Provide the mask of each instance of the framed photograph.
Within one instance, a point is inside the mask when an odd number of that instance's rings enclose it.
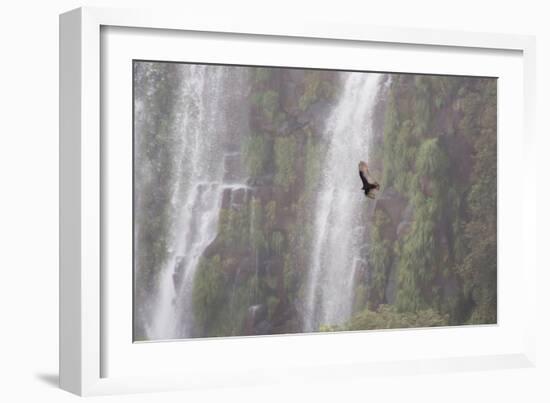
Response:
[[[527,190],[534,186],[533,163],[534,39],[527,36],[351,26],[318,22],[216,21],[159,12],[84,8],[60,16],[60,382],[63,389],[84,395],[288,382],[299,379],[330,380],[380,373],[394,374],[534,366],[534,309],[535,279],[534,246],[525,239],[535,229],[534,200]]]

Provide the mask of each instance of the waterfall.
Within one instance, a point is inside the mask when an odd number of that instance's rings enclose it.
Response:
[[[252,111],[265,104],[253,97],[256,76],[251,68],[168,63],[144,62],[136,69],[134,145],[135,181],[134,214],[135,298],[140,303],[135,306],[134,317],[140,340],[166,340],[201,336],[205,326],[195,321],[193,299],[197,272],[204,258],[220,254],[222,236],[219,232],[221,210],[244,216],[246,239],[252,241],[248,251],[238,252],[245,257],[240,264],[225,256],[228,287],[224,302],[233,321],[246,314],[245,327],[267,313],[261,282],[267,266],[263,243],[265,235],[263,204],[276,197],[268,174],[262,186],[248,178],[250,167],[241,152],[253,136],[277,136],[271,132],[256,134],[258,124]],[[372,129],[372,115],[382,76],[378,74],[340,73],[339,97],[326,115],[316,114],[316,122],[325,125],[320,134],[322,138],[321,178],[312,202],[312,238],[306,256],[308,272],[302,309],[304,331],[317,331],[322,324],[337,325],[347,321],[352,312],[356,268],[365,266],[367,250],[365,243],[366,226],[363,217],[368,202],[362,192],[357,169],[358,162],[367,158]],[[288,97],[288,88],[282,86],[280,93]],[[262,88],[257,93],[271,93]],[[299,246],[289,244],[290,251]],[[299,118],[308,118],[304,112]],[[273,157],[261,156],[267,161]],[[271,266],[281,263],[273,260]]]
[[[328,146],[326,156],[322,164],[322,175],[315,203],[312,242],[303,316],[304,331],[317,331],[320,325],[339,325],[349,319],[352,312],[354,281],[357,266],[365,259],[364,236],[367,226],[361,217],[367,202],[361,188],[357,164],[368,157],[370,139],[372,135],[372,116],[380,85],[381,75],[372,73],[342,73],[343,84],[340,98],[329,115],[325,125],[324,135]]]
[[[166,132],[172,141],[166,156],[170,159],[170,182],[168,207],[164,210],[170,217],[170,227],[167,231],[167,255],[162,266],[155,269],[158,273],[155,291],[149,303],[151,306],[146,325],[147,337],[152,340],[192,337],[194,330],[194,320],[192,300],[194,278],[202,255],[217,235],[219,217],[224,191],[245,188],[246,179],[235,165],[235,159],[239,159],[238,145],[240,136],[247,134],[247,110],[243,107],[245,82],[243,69],[228,69],[221,66],[187,65],[175,65],[178,88],[171,102],[172,114]]]

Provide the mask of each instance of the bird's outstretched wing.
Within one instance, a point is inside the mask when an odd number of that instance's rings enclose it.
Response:
[[[363,189],[366,189],[368,186],[368,182],[364,174],[361,170],[359,170],[359,174],[363,185]]]
[[[363,185],[363,189],[367,197],[374,199],[375,197],[374,191],[379,189],[380,187],[378,183],[370,178],[368,169],[368,165],[364,161],[360,161],[358,166],[359,170],[359,174]]]
[[[363,188],[367,188],[369,184],[368,180],[369,176],[368,166],[365,161],[360,161],[358,166],[359,170],[359,174],[363,184]]]

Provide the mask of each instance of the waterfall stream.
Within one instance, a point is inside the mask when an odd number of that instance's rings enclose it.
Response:
[[[194,279],[201,257],[206,249],[217,236],[219,216],[224,192],[247,188],[242,172],[235,168],[234,160],[239,158],[239,153],[234,150],[239,143],[239,137],[247,133],[247,118],[240,116],[248,111],[238,112],[234,106],[242,105],[243,73],[240,69],[229,70],[219,66],[179,65],[177,72],[180,86],[173,101],[173,115],[167,131],[174,139],[174,146],[170,154],[173,178],[169,203],[171,226],[168,232],[168,255],[160,270],[157,291],[151,302],[152,307],[147,329],[148,337],[155,340],[191,337],[194,331],[194,319],[192,301]]]
[[[320,325],[339,325],[348,320],[352,312],[354,293],[354,279],[357,266],[365,259],[364,234],[366,227],[361,217],[366,201],[362,191],[357,166],[359,161],[368,159],[369,141],[372,135],[372,117],[380,85],[381,75],[372,73],[345,73],[342,77],[342,91],[339,99],[326,121],[324,134],[327,139],[328,149],[323,165],[321,181],[314,206],[313,238],[303,316],[304,331],[317,331]]]
[[[144,340],[163,340],[201,337],[204,325],[195,320],[193,297],[196,275],[204,257],[219,253],[220,227],[220,211],[229,212],[247,226],[248,234],[237,233],[252,243],[232,257],[233,245],[226,246],[225,267],[228,284],[225,303],[229,308],[225,315],[236,321],[232,332],[259,332],[270,328],[266,315],[282,315],[275,307],[290,309],[277,290],[286,278],[273,275],[293,257],[292,243],[284,254],[262,239],[276,229],[279,235],[287,230],[284,216],[292,210],[285,206],[297,195],[282,192],[280,186],[271,182],[289,165],[280,153],[274,157],[266,153],[274,147],[288,144],[282,139],[295,138],[298,134],[274,131],[268,110],[281,107],[271,99],[275,91],[255,90],[261,97],[250,97],[253,86],[261,76],[247,68],[206,65],[145,63],[137,70],[138,96],[135,106],[136,113],[134,146],[137,150],[135,203],[140,213],[136,215],[134,247],[139,257],[136,274],[141,280],[140,304],[136,312]],[[340,96],[327,107],[327,116],[317,114],[318,130],[325,152],[320,156],[321,176],[314,199],[310,202],[312,231],[309,247],[303,254],[308,272],[301,312],[303,331],[317,331],[321,325],[339,325],[349,319],[353,307],[355,275],[358,267],[365,267],[366,258],[364,213],[366,204],[357,172],[358,161],[367,159],[372,130],[372,116],[382,76],[378,74],[356,73],[333,73]],[[251,138],[263,140],[258,147],[264,166],[262,180],[250,181],[250,163],[244,155]],[[282,220],[266,231],[264,223],[268,203],[272,216]],[[280,84],[279,91],[288,97],[296,87]],[[297,119],[312,119],[306,112],[301,111]],[[282,94],[278,102],[289,102]]]

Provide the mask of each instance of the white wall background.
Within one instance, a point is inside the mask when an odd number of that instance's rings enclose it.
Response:
[[[179,7],[190,13],[227,15],[246,13],[250,18],[267,13],[275,19],[284,20],[287,15],[309,15],[328,20],[370,24],[530,34],[537,35],[538,94],[537,92],[539,185],[547,185],[548,161],[547,155],[549,126],[547,118],[550,106],[546,96],[550,89],[550,43],[549,14],[543,1],[527,0],[510,2],[469,0],[442,1],[419,0],[353,1],[343,0],[302,2],[289,0],[248,1],[244,0],[219,1],[213,0],[148,1],[142,0],[82,1],[60,0],[50,1],[28,0],[10,0],[0,5],[0,278],[0,401],[58,402],[75,401],[76,397],[57,389],[58,279],[58,14],[81,5],[120,7]],[[271,387],[92,398],[99,401],[150,402],[178,401],[239,402],[315,401],[320,402],[344,401],[427,402],[503,401],[550,402],[550,353],[549,298],[547,292],[549,259],[542,252],[546,246],[548,214],[542,207],[549,204],[549,191],[538,186],[539,223],[538,237],[540,278],[538,316],[541,320],[538,336],[538,366],[534,369],[496,371],[439,375],[404,376],[395,378],[380,377],[335,384],[310,384],[285,389]]]

